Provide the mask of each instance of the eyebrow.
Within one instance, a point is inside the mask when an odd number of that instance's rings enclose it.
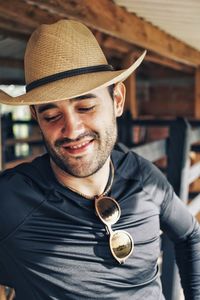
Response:
[[[38,108],[38,113],[40,113],[40,114],[47,110],[55,108],[57,108],[57,105],[54,103],[48,103],[46,104],[40,105]],[[79,101],[87,99],[95,98],[98,97],[94,94],[90,93],[91,94],[88,94],[76,97],[68,100],[72,102]]]
[[[38,109],[38,113],[40,113],[40,114],[45,111],[49,109],[56,108],[58,107],[56,105],[52,103],[47,103],[49,104],[44,104],[39,106]]]
[[[87,99],[96,98],[98,97],[94,94],[90,93],[85,95],[84,95],[71,99],[71,101],[82,100]]]

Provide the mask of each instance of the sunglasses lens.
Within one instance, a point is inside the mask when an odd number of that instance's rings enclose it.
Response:
[[[133,248],[133,243],[131,238],[126,232],[120,231],[116,231],[112,236],[110,241],[112,249],[117,258],[122,259],[126,257],[132,252]]]
[[[97,208],[98,212],[101,217],[106,223],[113,224],[119,219],[120,215],[120,210],[117,205],[112,199],[113,198],[105,197],[103,198],[101,198],[100,201],[97,202]]]

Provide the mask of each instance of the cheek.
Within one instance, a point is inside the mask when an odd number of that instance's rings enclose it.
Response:
[[[115,113],[104,113],[101,118],[97,119],[99,120],[93,123],[93,129],[97,131],[101,136],[106,136],[104,135],[111,134],[109,135],[115,134],[116,122],[116,118],[114,114]]]
[[[44,139],[50,143],[50,144],[54,142],[58,137],[58,130],[57,126],[53,125],[54,124],[48,125],[50,124],[45,124],[42,122],[40,122],[39,125],[40,129]]]

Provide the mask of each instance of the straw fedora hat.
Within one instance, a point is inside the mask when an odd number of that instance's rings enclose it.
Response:
[[[70,20],[62,20],[50,25],[40,25],[32,34],[28,42],[25,54],[24,63],[26,86],[26,93],[16,97],[12,97],[0,90],[0,102],[5,104],[14,105],[25,105],[38,104],[58,101],[77,97],[89,93],[97,88],[106,87],[112,84],[125,80],[140,64],[145,56],[145,51],[127,70],[122,70],[114,71],[111,65],[108,65],[107,61],[97,41],[90,30],[82,23]]]

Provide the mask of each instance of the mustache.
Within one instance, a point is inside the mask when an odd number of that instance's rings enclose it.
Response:
[[[55,146],[57,147],[61,146],[66,143],[75,142],[77,142],[86,137],[89,137],[93,139],[99,139],[99,135],[97,133],[91,132],[87,132],[82,134],[81,134],[75,139],[65,138],[67,137],[60,139],[56,140],[55,142]]]

